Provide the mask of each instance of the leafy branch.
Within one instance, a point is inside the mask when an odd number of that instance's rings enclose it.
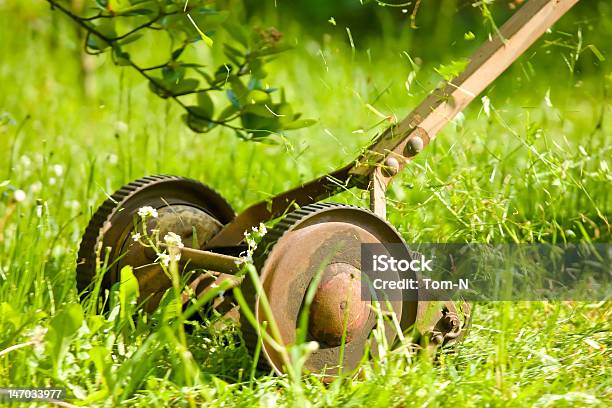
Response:
[[[53,9],[59,10],[86,32],[84,49],[88,54],[97,55],[109,52],[115,65],[131,67],[148,81],[150,90],[161,98],[173,100],[184,109],[183,120],[194,132],[205,133],[218,126],[233,129],[238,137],[249,140],[259,139],[278,133],[311,125],[316,121],[302,118],[300,113],[295,113],[285,97],[284,91],[280,91],[280,101],[274,102],[272,94],[278,89],[264,86],[263,81],[266,76],[265,65],[278,54],[288,49],[282,42],[282,34],[273,28],[249,31],[232,19],[228,10],[217,9],[210,0],[87,0],[82,12],[77,13],[72,9],[70,0],[47,0]],[[232,40],[223,43],[223,52],[228,61],[213,71],[207,70],[207,66],[183,58],[189,48],[202,42],[213,47],[212,37],[218,29],[224,29]],[[171,45],[165,62],[149,65],[138,62],[135,56],[141,55],[151,47],[151,40],[145,36],[155,32],[163,32],[169,37]],[[224,93],[226,104],[219,109],[210,97],[213,92]]]

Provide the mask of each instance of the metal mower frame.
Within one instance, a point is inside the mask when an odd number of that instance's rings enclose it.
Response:
[[[231,286],[243,285],[260,324],[269,321],[259,304],[261,294],[250,282],[234,275],[240,270],[238,253],[243,247],[244,233],[261,224],[285,216],[265,238],[265,245],[255,255],[264,291],[270,302],[284,344],[295,343],[296,318],[301,309],[306,290],[314,278],[315,264],[327,263],[311,306],[310,337],[326,345],[319,354],[314,353],[306,367],[310,372],[325,371],[326,377],[335,374],[339,365],[351,369],[357,366],[375,323],[365,302],[357,299],[359,264],[356,250],[361,242],[403,242],[401,236],[385,221],[386,209],[385,192],[392,179],[435,138],[439,131],[491,83],[579,0],[529,0],[500,28],[498,33],[476,50],[463,73],[433,92],[404,119],[379,135],[360,157],[345,166],[302,185],[251,206],[234,217],[232,208],[214,191],[194,181],[165,176],[146,177],[122,188],[97,211],[83,237],[78,266],[79,289],[86,291],[93,280],[93,271],[102,246],[113,248],[109,261],[113,268],[104,279],[106,288],[116,282],[119,266],[127,263],[142,268],[137,274],[142,293],[154,295],[169,285],[147,252],[127,243],[137,209],[145,204],[160,209],[167,208],[166,224],[177,227],[188,215],[191,229],[198,227],[207,238],[204,245],[181,248],[181,263],[187,269],[212,271],[200,275],[190,284],[198,296],[208,292],[211,282],[229,281]],[[404,310],[399,322],[403,331],[416,326],[423,342],[434,346],[453,342],[464,336],[471,318],[469,305],[458,306],[451,302],[420,301],[413,304],[394,302],[393,311]],[[317,202],[354,187],[368,190],[370,194],[370,210]],[[286,362],[261,334],[245,326],[245,338],[251,346],[263,340],[263,351],[267,361],[277,372],[283,373]],[[342,241],[351,256],[330,254],[331,243]],[[239,313],[235,305],[226,305],[224,311],[239,320]],[[387,334],[393,338],[393,331],[386,327]]]

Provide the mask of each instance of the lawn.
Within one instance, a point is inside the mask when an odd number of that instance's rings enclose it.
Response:
[[[296,14],[269,6],[251,16],[251,25],[275,25],[293,47],[269,66],[271,83],[284,86],[289,101],[317,124],[260,142],[244,141],[225,128],[198,135],[183,125],[180,107],[149,92],[147,83],[127,68],[115,67],[107,56],[95,57],[91,78],[96,88],[86,96],[79,64],[80,50],[72,24],[41,1],[0,1],[0,387],[66,387],[69,406],[370,406],[609,406],[612,399],[610,302],[605,300],[553,302],[491,302],[478,304],[468,339],[436,357],[413,353],[408,346],[390,349],[374,360],[366,360],[358,377],[347,375],[326,386],[314,375],[299,377],[279,376],[257,369],[236,326],[219,326],[212,311],[204,321],[189,323],[186,332],[170,323],[165,309],[131,318],[116,309],[97,314],[88,302],[80,303],[75,283],[75,264],[81,236],[93,212],[112,192],[136,178],[152,174],[173,174],[197,179],[219,191],[238,210],[352,161],[364,146],[395,118],[401,119],[429,92],[444,80],[437,71],[473,51],[491,29],[479,8],[470,6],[452,26],[429,33],[409,28],[396,37],[388,25],[397,23],[397,13],[380,7],[371,23],[381,30],[345,30],[342,14],[336,15],[337,25],[323,18],[312,28]],[[429,147],[396,178],[389,192],[388,217],[408,242],[609,242],[611,235],[612,98],[612,7],[604,1],[581,2],[445,129]],[[368,207],[367,194],[353,189],[329,200]],[[201,43],[196,56],[204,61],[219,61],[219,52]],[[493,15],[502,22],[510,12],[500,5]],[[424,5],[423,20],[436,14]],[[455,19],[452,10],[437,17]]]

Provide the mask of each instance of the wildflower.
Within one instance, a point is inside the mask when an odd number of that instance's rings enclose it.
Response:
[[[465,121],[465,115],[461,112],[457,113],[457,114],[452,121],[457,127],[462,127]]]
[[[108,162],[112,165],[116,165],[118,162],[118,156],[115,154],[110,154],[108,157]]]
[[[75,210],[78,210],[80,207],[80,202],[76,200],[69,200],[65,202],[65,207]]]
[[[490,100],[487,96],[483,96],[481,99],[481,100],[483,107],[484,112],[488,118],[490,116],[490,112],[491,108]]]
[[[31,159],[26,155],[22,155],[20,158],[21,163],[23,167],[24,168],[26,169],[30,167],[32,163]]]
[[[14,200],[17,202],[21,202],[25,200],[26,198],[26,194],[23,190],[19,189],[14,192]]]
[[[127,133],[128,129],[128,124],[122,121],[117,121],[115,127],[116,133],[121,134]]]
[[[265,235],[267,233],[267,229],[264,223],[260,223],[259,226],[258,231],[261,236]]]
[[[155,262],[159,262],[162,265],[167,267],[169,264],[171,260],[170,255],[164,252],[165,253],[158,253]]]
[[[35,352],[40,353],[44,352],[44,339],[47,332],[47,328],[45,328],[39,325],[35,327],[27,333],[30,337],[30,341],[33,343]]]
[[[137,242],[141,239],[142,235],[140,233],[136,232],[137,233],[133,233],[132,236],[133,241]]]
[[[140,208],[139,207],[138,214],[139,216],[144,219],[150,217],[156,218],[158,217],[158,213],[156,209],[150,206],[144,206]]]
[[[32,193],[36,193],[40,192],[42,188],[42,183],[39,181],[37,181],[31,184],[33,185],[30,186],[30,190]]]
[[[317,351],[319,348],[319,343],[315,341],[311,341],[305,344],[305,348],[306,352],[311,353]]]
[[[52,166],[52,169],[56,176],[60,177],[63,175],[64,171],[64,169],[62,165],[58,164]]]
[[[49,185],[55,185],[57,181],[54,177],[50,177],[49,180]]]
[[[181,237],[177,234],[173,232],[168,232],[164,237],[164,242],[165,240],[166,244],[173,247],[182,248],[184,247]]]

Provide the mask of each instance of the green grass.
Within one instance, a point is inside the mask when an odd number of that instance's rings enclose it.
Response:
[[[400,118],[441,80],[433,68],[450,60],[441,52],[439,58],[425,61],[408,95],[404,82],[411,70],[402,39],[371,40],[355,38],[355,56],[341,27],[328,38],[305,35],[295,23],[280,27],[297,46],[272,66],[274,82],[286,85],[290,99],[319,124],[290,134],[276,145],[240,142],[229,130],[196,136],[181,123],[178,107],[154,97],[137,77],[112,66],[106,58],[98,59],[95,75],[97,91],[93,98],[83,98],[74,59],[77,47],[68,24],[61,18],[56,29],[43,2],[21,5],[0,1],[0,177],[0,386],[62,386],[68,388],[70,403],[78,405],[181,406],[185,405],[228,406],[382,406],[567,406],[608,405],[612,397],[609,302],[494,302],[478,305],[470,335],[464,343],[443,353],[437,361],[401,349],[391,350],[381,359],[365,363],[359,379],[343,378],[325,387],[314,376],[295,379],[257,372],[236,327],[216,328],[215,317],[193,327],[183,343],[178,330],[169,323],[168,307],[148,317],[140,315],[133,329],[128,318],[82,311],[75,285],[75,260],[82,231],[98,205],[117,188],[135,178],[154,173],[176,174],[197,179],[217,189],[237,210],[350,161],[385,124],[367,105]],[[609,62],[595,63],[589,51],[582,53],[583,72],[570,72],[563,59],[570,51],[537,43],[537,58],[527,54],[486,93],[492,103],[488,115],[479,99],[434,142],[391,186],[389,218],[409,242],[521,242],[610,241],[611,124],[609,95],[612,82]],[[610,15],[583,24],[585,45],[593,43],[610,59]],[[352,190],[333,200],[367,206],[366,195]],[[16,188],[26,193],[23,201],[14,200]],[[574,34],[566,42],[577,43]]]

